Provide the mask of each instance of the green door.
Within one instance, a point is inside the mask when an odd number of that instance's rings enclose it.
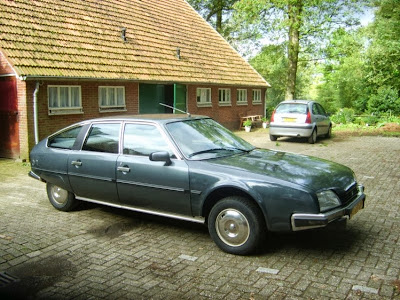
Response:
[[[154,84],[144,84],[142,82],[139,86],[139,114],[155,114],[170,113],[172,112],[177,113],[181,113],[181,112],[167,108],[159,104],[162,103],[184,111],[187,111],[186,104],[186,86],[179,84],[168,85]]]
[[[164,103],[165,97],[165,89],[164,85],[156,84],[139,84],[139,114],[151,114],[164,113],[164,107],[158,103]]]
[[[186,102],[186,86],[184,85],[178,84],[174,84],[174,107],[182,111],[187,111]],[[174,113],[183,113],[176,110],[174,110]]]

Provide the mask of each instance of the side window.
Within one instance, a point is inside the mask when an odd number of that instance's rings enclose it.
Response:
[[[167,151],[172,155],[173,153],[162,135],[157,127],[152,125],[144,124],[126,124],[125,129],[124,136],[123,153],[125,154],[147,156],[154,152],[161,151]]]
[[[313,115],[319,115],[320,113],[316,104],[314,103],[312,107],[312,111]]]
[[[112,123],[108,124],[93,124],[90,130],[87,138],[83,146],[82,150],[113,153],[118,153],[119,136],[120,128],[120,124],[116,123]]]
[[[62,132],[52,137],[48,140],[48,147],[66,149],[72,149],[72,148],[79,133],[82,127],[83,126],[79,126]]]
[[[318,108],[320,114],[326,116],[327,114],[323,107],[319,104],[317,104]]]

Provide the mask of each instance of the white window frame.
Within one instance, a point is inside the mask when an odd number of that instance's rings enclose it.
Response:
[[[219,105],[222,106],[231,106],[231,89],[229,88],[220,88],[219,91]]]
[[[98,89],[98,96],[99,112],[109,112],[122,111],[126,111],[125,87],[126,86],[99,86]],[[118,103],[117,94],[117,90],[121,90],[122,92],[122,97],[123,103]],[[102,103],[104,103],[102,97],[102,90],[105,90],[106,94],[105,104]],[[110,99],[111,91],[113,91],[114,99]]]
[[[200,107],[210,107],[212,106],[211,97],[211,88],[197,88],[196,91],[196,96],[197,106]]]
[[[248,104],[247,95],[247,89],[237,89],[237,105],[246,105]]]
[[[82,99],[81,86],[77,85],[47,85],[48,109],[48,114],[51,115],[74,114],[82,114],[83,112],[82,103]],[[74,104],[74,100],[72,97],[73,93],[71,91],[77,89],[78,95],[78,100],[78,105]],[[68,91],[68,99],[62,99],[62,95],[61,90],[66,88]],[[51,90],[56,88],[56,99],[51,99]],[[53,105],[55,101],[57,105]]]
[[[262,89],[253,89],[252,94],[253,94],[253,98],[252,100],[253,104],[262,104],[261,95],[262,95],[261,90]]]

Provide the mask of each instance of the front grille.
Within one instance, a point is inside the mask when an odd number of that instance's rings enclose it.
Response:
[[[344,205],[350,202],[356,198],[358,194],[358,188],[356,183],[354,183],[345,191],[344,192],[340,197],[342,204]]]

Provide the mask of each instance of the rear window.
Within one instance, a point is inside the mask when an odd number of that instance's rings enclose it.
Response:
[[[303,114],[307,114],[307,106],[306,104],[294,103],[286,103],[279,105],[276,109],[276,113],[284,113]]]
[[[79,133],[82,127],[83,126],[79,126],[62,132],[50,138],[48,142],[48,147],[64,149],[72,149],[72,148]]]

